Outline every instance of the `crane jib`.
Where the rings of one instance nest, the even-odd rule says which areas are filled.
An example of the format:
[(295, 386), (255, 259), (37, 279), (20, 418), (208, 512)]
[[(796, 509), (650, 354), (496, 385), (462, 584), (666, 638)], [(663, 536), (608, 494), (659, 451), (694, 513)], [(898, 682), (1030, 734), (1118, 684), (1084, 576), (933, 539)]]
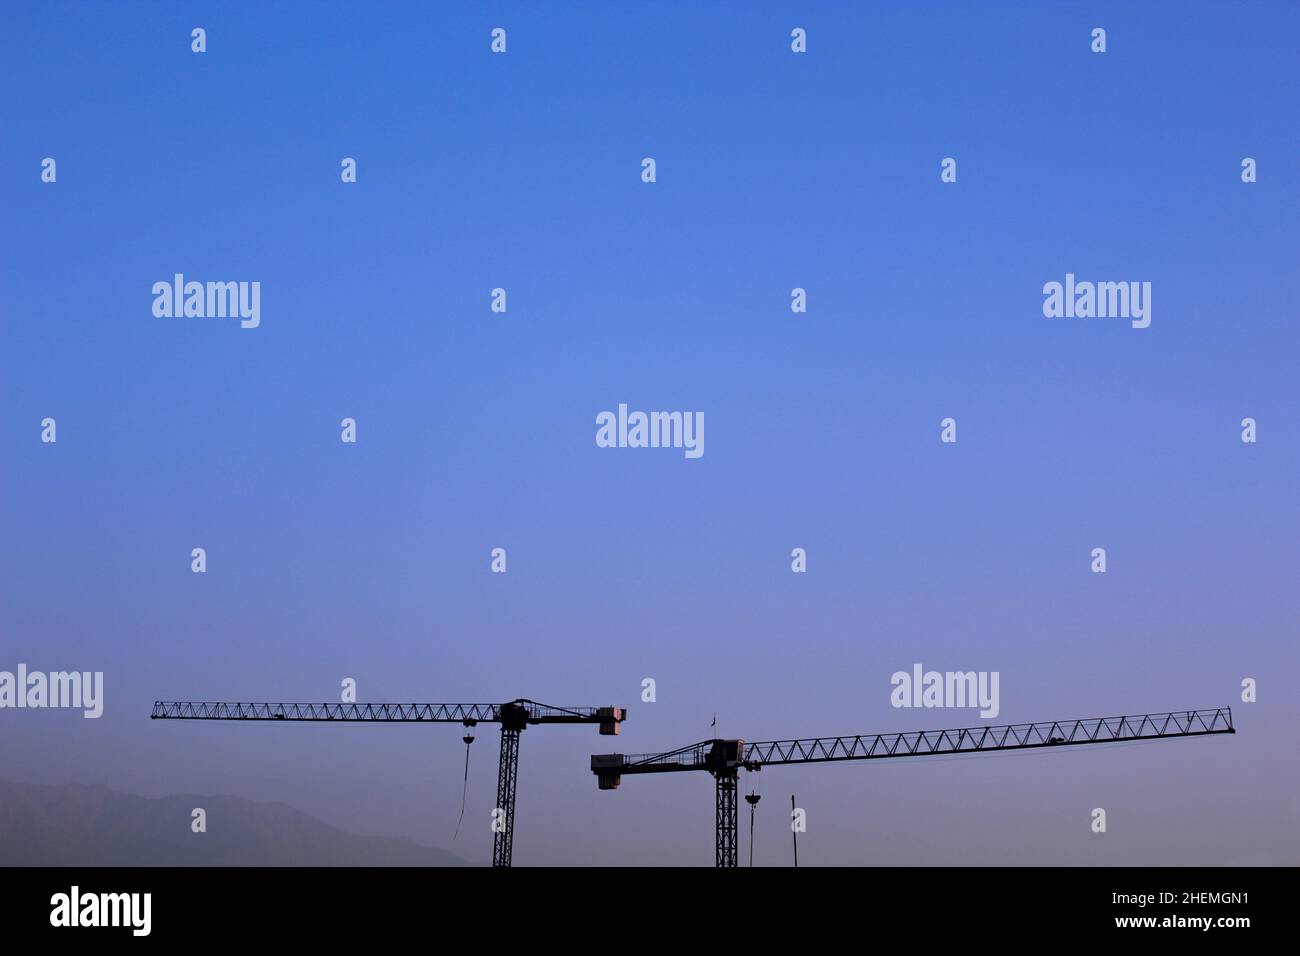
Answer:
[(1230, 708), (1209, 709), (926, 731), (751, 742), (742, 739), (703, 741), (666, 753), (633, 755), (609, 754), (591, 756), (591, 768), (602, 789), (617, 789), (622, 775), (703, 770), (714, 774), (756, 769), (770, 765), (968, 753), (1198, 736), (1210, 734), (1235, 733)]
[(520, 726), (559, 723), (599, 724), (601, 734), (615, 735), (626, 716), (626, 709), (614, 707), (556, 707), (520, 699), (500, 704), (464, 703), (385, 703), (165, 701), (155, 701), (150, 717), (155, 719), (204, 720), (254, 720), (377, 722), (425, 722), (498, 723)]

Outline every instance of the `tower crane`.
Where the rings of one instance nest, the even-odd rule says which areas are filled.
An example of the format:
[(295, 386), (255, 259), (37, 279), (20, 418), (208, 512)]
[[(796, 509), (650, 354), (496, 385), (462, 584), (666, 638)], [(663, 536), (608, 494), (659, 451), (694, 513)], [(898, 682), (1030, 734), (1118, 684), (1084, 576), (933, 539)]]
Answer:
[(611, 754), (591, 756), (591, 767), (601, 790), (618, 789), (623, 775), (694, 771), (706, 771), (715, 778), (715, 866), (737, 867), (738, 824), (736, 797), (740, 770), (759, 771), (765, 766), (1032, 749), (1235, 733), (1230, 708), (1139, 715), (886, 734), (844, 736), (748, 743), (741, 739), (709, 739), (667, 753), (631, 755)]
[(521, 698), (500, 704), (410, 703), (303, 703), (156, 701), (150, 719), (388, 723), (459, 723), (470, 728), (479, 723), (500, 723), (501, 735), (493, 845), (493, 867), (511, 867), (520, 735), (528, 725), (555, 724), (597, 724), (601, 735), (617, 735), (627, 712), (622, 707), (556, 707)]

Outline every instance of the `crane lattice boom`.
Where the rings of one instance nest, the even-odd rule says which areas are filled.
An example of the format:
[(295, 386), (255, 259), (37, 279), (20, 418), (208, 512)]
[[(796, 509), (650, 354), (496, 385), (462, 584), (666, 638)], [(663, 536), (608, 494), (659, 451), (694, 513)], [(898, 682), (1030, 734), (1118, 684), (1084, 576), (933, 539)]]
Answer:
[[(620, 773), (642, 773), (705, 770), (728, 764), (754, 770), (766, 765), (962, 753), (1077, 744), (1129, 741), (1233, 732), (1230, 708), (1202, 710), (886, 734), (842, 736), (762, 742), (706, 740), (670, 752), (655, 754), (593, 756), (592, 771), (614, 766)], [(604, 764), (609, 757), (618, 757), (618, 763)]]
[(157, 701), (153, 706), (151, 719), (268, 720), (387, 722), (417, 722), (502, 723), (521, 718), (525, 724), (556, 723), (602, 723), (615, 720), (613, 708), (579, 707), (575, 708), (553, 707), (523, 698), (504, 704), (456, 703), (303, 703), (255, 702)]

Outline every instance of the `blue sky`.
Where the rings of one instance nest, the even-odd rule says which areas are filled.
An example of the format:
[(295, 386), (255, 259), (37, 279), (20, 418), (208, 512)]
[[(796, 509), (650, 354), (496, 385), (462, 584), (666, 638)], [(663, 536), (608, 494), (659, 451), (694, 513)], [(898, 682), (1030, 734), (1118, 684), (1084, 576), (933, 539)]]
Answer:
[[(236, 727), (149, 723), (153, 698), (334, 700), (345, 676), (370, 700), (499, 700), (630, 707), (622, 748), (671, 749), (720, 731), (753, 739), (978, 724), (975, 712), (894, 710), (888, 675), (911, 666), (1001, 672), (1002, 721), (1235, 705), (1237, 737), (1054, 754), (771, 770), (744, 784), (773, 795), (758, 860), (786, 862), (781, 803), (796, 789), (811, 818), (801, 861), (832, 863), (1297, 862), (1295, 725), (1298, 408), (1295, 376), (1297, 7), (1284, 3), (871, 3), (851, 4), (36, 4), (8, 7), (2, 19), (0, 301), (0, 666), (105, 671), (106, 716), (4, 711), (0, 758), (14, 780), (105, 783), (134, 793), (220, 792), (289, 802), (352, 831), (404, 834), (486, 860), (496, 733), (473, 755), (468, 823), (454, 845), (462, 748), (455, 728)], [(521, 863), (711, 863), (711, 796), (706, 778), (639, 779), (599, 794), (585, 762), (612, 741), (574, 727), (525, 734), (515, 859)], [(594, 415), (618, 407), (704, 411), (706, 454), (596, 448)], [(179, 272), (193, 279), (261, 281), (262, 324), (153, 317), (151, 284)], [(1065, 277), (1152, 282), (1152, 324), (1043, 317), (1041, 287)], [(1089, 834), (1088, 810), (1111, 807), (1112, 833)], [(491, 548), (508, 549), (508, 574), (489, 573)], [(1107, 548), (1108, 574), (1089, 573), (1091, 548)], [(1245, 676), (1260, 680), (1259, 703), (1239, 703)], [(808, 549), (808, 574), (790, 573), (791, 548)], [(490, 29), (507, 29), (508, 53), (489, 53)], [(958, 444), (938, 442), (945, 416), (958, 419)], [(1258, 444), (1238, 440), (1244, 416), (1259, 421)], [(341, 418), (357, 419), (357, 445), (339, 442)], [(190, 573), (191, 548), (207, 548), (208, 573)], [(58, 419), (58, 444), (39, 442), (44, 417)], [(808, 289), (807, 315), (788, 308), (794, 286)], [(508, 290), (508, 313), (489, 312), (492, 288)], [(340, 183), (342, 157), (357, 159), (358, 183)], [(808, 54), (790, 52), (793, 27), (808, 30)], [(190, 52), (192, 27), (207, 29), (208, 53)], [(58, 159), (58, 183), (39, 181), (45, 156)], [(958, 159), (958, 183), (938, 180), (946, 156)], [(1107, 29), (1108, 52), (1089, 52), (1094, 26)], [(657, 680), (658, 702), (639, 702), (642, 678)], [(1258, 160), (1259, 182), (1240, 182), (1245, 156)], [(658, 182), (640, 182), (644, 156), (656, 158)]]

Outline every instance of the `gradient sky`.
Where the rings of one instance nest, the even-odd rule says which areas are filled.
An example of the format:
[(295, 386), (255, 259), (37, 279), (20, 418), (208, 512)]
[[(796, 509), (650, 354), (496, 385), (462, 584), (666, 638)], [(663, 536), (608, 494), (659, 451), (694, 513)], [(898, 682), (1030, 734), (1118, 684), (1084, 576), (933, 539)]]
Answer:
[[(514, 859), (521, 864), (712, 864), (713, 786), (705, 774), (626, 779), (620, 792), (597, 792), (588, 754), (668, 750), (718, 733), (755, 739), (977, 725), (977, 712), (892, 709), (889, 675), (912, 667), (1001, 672), (1001, 722), (1233, 705), (1237, 736), (1032, 753), (773, 769), (741, 779), (759, 791), (757, 862), (789, 863), (789, 794), (809, 812), (800, 863), (1300, 863), (1297, 652), (1300, 432), (1296, 316), (1299, 8), (1290, 3), (679, 3), (640, 4), (32, 3), (7, 5), (0, 38), (0, 669), (105, 671), (106, 714), (0, 710), (0, 776), (19, 781), (97, 783), (151, 796), (197, 791), (286, 802), (354, 832), (402, 835), (488, 861), (498, 733), (484, 726), (473, 749), (466, 825), (454, 843), (463, 756), (460, 728), (151, 723), (153, 699), (336, 700), (344, 676), (370, 701), (513, 699), (630, 708), (620, 740), (577, 726), (525, 732)], [(706, 413), (706, 455), (596, 448), (595, 414), (620, 404)], [(262, 326), (152, 316), (151, 285), (178, 272), (194, 279), (261, 281)], [(1041, 286), (1065, 276), (1152, 282), (1153, 325), (1043, 317)], [(507, 28), (509, 53), (490, 55), (489, 30)], [(958, 445), (938, 442), (942, 417), (958, 419)], [(508, 548), (508, 574), (489, 573), (491, 548)], [(1240, 703), (1241, 678), (1259, 679), (1259, 703)], [(1108, 549), (1108, 574), (1089, 573), (1091, 548)], [(808, 314), (789, 312), (793, 286), (808, 289)], [(43, 417), (58, 419), (58, 445), (39, 442)], [(1109, 53), (1089, 52), (1092, 27), (1107, 28)], [(790, 573), (791, 548), (808, 549), (808, 574)], [(340, 183), (341, 157), (357, 158), (359, 182)], [(792, 27), (808, 29), (808, 54), (790, 53)], [(207, 28), (208, 53), (190, 53), (191, 27)], [(958, 158), (958, 183), (939, 183), (944, 156)], [(357, 445), (339, 442), (342, 417), (358, 420)], [(1238, 440), (1244, 416), (1259, 421), (1258, 444)], [(488, 311), (495, 286), (508, 289), (509, 313)], [(1109, 833), (1088, 831), (1095, 806), (1108, 809)], [(44, 156), (58, 159), (58, 184), (39, 181)], [(658, 183), (639, 181), (643, 156), (657, 158)], [(1239, 181), (1244, 156), (1258, 160), (1258, 184)], [(202, 546), (209, 573), (191, 574), (190, 549)], [(657, 703), (640, 702), (642, 678), (657, 680)]]

